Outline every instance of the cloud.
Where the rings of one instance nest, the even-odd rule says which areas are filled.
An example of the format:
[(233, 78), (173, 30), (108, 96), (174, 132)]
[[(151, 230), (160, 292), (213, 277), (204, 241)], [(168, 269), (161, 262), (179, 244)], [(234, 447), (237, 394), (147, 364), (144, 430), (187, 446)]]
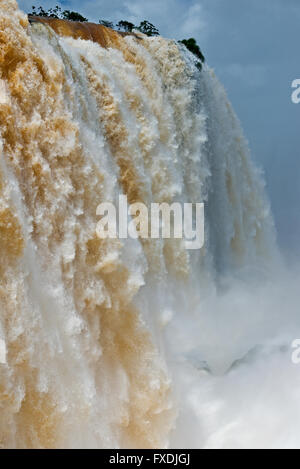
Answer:
[(238, 80), (241, 84), (247, 87), (261, 87), (267, 83), (267, 68), (264, 66), (255, 64), (243, 65), (234, 63), (229, 65), (224, 68), (225, 72), (230, 78), (234, 80)]
[(204, 10), (202, 5), (198, 3), (190, 6), (183, 18), (182, 24), (180, 29), (183, 37), (190, 37), (195, 35), (197, 36), (202, 35), (207, 29), (207, 25), (205, 21), (205, 17)]

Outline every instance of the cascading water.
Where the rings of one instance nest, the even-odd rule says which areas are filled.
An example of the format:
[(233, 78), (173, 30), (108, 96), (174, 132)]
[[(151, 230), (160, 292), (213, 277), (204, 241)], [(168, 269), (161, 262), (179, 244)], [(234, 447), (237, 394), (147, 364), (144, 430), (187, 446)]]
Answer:
[[(221, 369), (219, 357), (210, 358), (204, 334), (211, 328), (208, 311), (227, 310), (231, 295), (219, 298), (219, 291), (229, 291), (232, 278), (265, 277), (278, 260), (271, 217), (260, 174), (253, 166), (241, 128), (223, 89), (210, 69), (198, 70), (190, 53), (173, 40), (122, 35), (101, 26), (79, 25), (57, 21), (51, 26), (37, 22), (30, 25), (13, 0), (0, 0), (0, 259), (0, 338), (4, 347), (5, 360), (0, 366), (0, 445), (6, 448), (164, 447), (168, 445), (214, 446), (198, 430), (197, 441), (184, 441), (176, 430), (176, 419), (185, 418), (189, 412), (184, 386), (191, 386), (185, 370), (202, 373), (209, 368)], [(101, 240), (96, 236), (97, 206), (102, 202), (117, 202), (119, 194), (126, 194), (130, 202), (204, 202), (206, 206), (206, 245), (201, 251), (188, 252), (180, 240)], [(199, 405), (199, 416), (194, 410), (194, 428), (206, 416)], [(234, 361), (233, 354), (228, 353), (228, 366)], [(242, 353), (252, 347), (248, 343)]]

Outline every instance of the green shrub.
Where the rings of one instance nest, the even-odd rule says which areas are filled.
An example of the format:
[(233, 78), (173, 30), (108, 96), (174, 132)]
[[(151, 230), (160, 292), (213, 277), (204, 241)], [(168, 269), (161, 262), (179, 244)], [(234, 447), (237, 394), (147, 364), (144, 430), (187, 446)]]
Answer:
[(205, 61), (205, 58), (202, 52), (195, 39), (193, 38), (189, 38), (191, 39), (185, 39), (179, 42), (185, 45), (185, 47), (195, 55), (200, 61), (196, 65), (200, 70), (202, 69), (202, 65)]

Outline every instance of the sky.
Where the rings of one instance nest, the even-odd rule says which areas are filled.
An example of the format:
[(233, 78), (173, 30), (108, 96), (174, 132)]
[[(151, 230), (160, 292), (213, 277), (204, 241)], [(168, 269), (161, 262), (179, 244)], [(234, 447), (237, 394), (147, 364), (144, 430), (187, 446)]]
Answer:
[(208, 64), (213, 68), (224, 85), (243, 126), (254, 160), (264, 171), (267, 184), (267, 191), (271, 202), (277, 228), (279, 244), (290, 257), (299, 252), (300, 228), (300, 157), (299, 153), (300, 135), (298, 128), (300, 117), (300, 105), (293, 104), (291, 100), (292, 89), (291, 85), (294, 79), (300, 78), (300, 69), (298, 43), (300, 16), (300, 0), (120, 0), (62, 0), (58, 2), (54, 0), (19, 0), (20, 7), (26, 11), (30, 11), (33, 4), (48, 8), (57, 5), (80, 12), (90, 20), (96, 22), (100, 19), (116, 22), (122, 19), (138, 24), (145, 19), (155, 24), (163, 36), (176, 39), (195, 37), (207, 59)]

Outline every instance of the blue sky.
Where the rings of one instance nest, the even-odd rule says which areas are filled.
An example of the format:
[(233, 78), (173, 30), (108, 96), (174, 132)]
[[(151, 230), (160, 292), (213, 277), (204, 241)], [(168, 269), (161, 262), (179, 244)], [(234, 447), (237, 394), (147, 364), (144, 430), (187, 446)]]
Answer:
[(280, 243), (284, 249), (294, 252), (300, 239), (300, 159), (299, 154), (300, 134), (298, 128), (300, 117), (300, 104), (296, 105), (291, 102), (291, 84), (293, 80), (300, 77), (300, 68), (298, 46), (300, 15), (300, 0), (126, 0), (87, 0), (49, 1), (19, 0), (20, 7), (28, 12), (32, 5), (48, 7), (60, 5), (67, 9), (77, 10), (96, 23), (100, 18), (113, 21), (124, 19), (132, 21), (136, 24), (145, 19), (153, 22), (164, 36), (177, 39), (195, 37), (200, 45), (210, 66), (214, 68), (226, 89), (245, 130), (254, 159), (265, 171), (268, 191), (276, 221)]

